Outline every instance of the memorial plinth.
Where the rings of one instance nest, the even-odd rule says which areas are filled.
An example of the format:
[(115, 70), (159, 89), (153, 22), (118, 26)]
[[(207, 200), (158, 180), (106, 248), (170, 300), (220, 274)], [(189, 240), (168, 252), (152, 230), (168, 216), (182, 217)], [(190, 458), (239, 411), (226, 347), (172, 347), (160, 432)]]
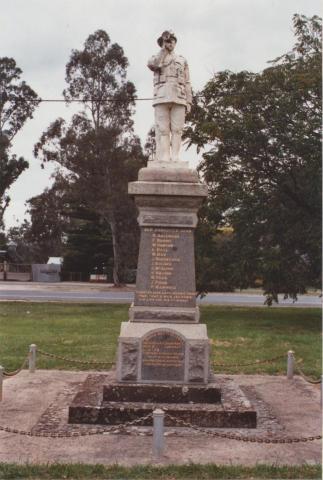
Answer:
[[(210, 371), (209, 360), (210, 353), (206, 325), (199, 323), (199, 311), (196, 305), (194, 251), (194, 230), (197, 224), (197, 212), (206, 194), (206, 186), (199, 182), (196, 172), (174, 165), (172, 169), (156, 164), (140, 171), (138, 181), (129, 184), (129, 193), (133, 195), (139, 211), (138, 219), (141, 231), (140, 247), (134, 301), (129, 310), (129, 320), (122, 323), (118, 346), (116, 379), (102, 374), (89, 375), (69, 407), (69, 423), (104, 424), (112, 425), (135, 420), (150, 414), (158, 407), (177, 419), (203, 427), (234, 428), (255, 428), (257, 424), (257, 412), (244, 393), (234, 381), (214, 374)], [(177, 426), (176, 420), (167, 417), (165, 426)], [(143, 420), (142, 425), (151, 425), (151, 419)]]
[(199, 324), (199, 310), (196, 304), (196, 292), (194, 250), (194, 231), (197, 225), (197, 212), (207, 193), (207, 186), (199, 182), (197, 173), (187, 168), (185, 163), (166, 165), (158, 161), (139, 172), (138, 181), (129, 183), (129, 194), (133, 196), (139, 212), (138, 220), (141, 232), (136, 285), (134, 301), (129, 311), (129, 321), (122, 323), (118, 349), (117, 378), (120, 382), (162, 383), (166, 382), (207, 384), (209, 372), (209, 343), (205, 325)]

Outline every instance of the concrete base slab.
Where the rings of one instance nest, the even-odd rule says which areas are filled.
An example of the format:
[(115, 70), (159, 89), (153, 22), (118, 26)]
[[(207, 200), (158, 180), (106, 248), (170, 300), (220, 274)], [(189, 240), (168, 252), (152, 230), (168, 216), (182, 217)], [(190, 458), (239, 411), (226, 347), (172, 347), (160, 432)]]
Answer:
[[(27, 437), (0, 431), (0, 462), (13, 462), (21, 464), (48, 463), (81, 463), (131, 466), (141, 464), (147, 465), (155, 462), (152, 452), (152, 427), (121, 427), (118, 432), (99, 435), (71, 438), (49, 438)], [(25, 370), (16, 376), (4, 381), (3, 400), (0, 404), (0, 425), (23, 430), (31, 430), (36, 433), (72, 432), (76, 433), (93, 429), (93, 425), (79, 424), (68, 424), (68, 407), (90, 372), (81, 372), (57, 370), (38, 370), (34, 375)], [(283, 376), (257, 375), (217, 375), (216, 379), (231, 379), (236, 382), (253, 404), (257, 412), (257, 429), (228, 429), (230, 433), (269, 438), (290, 436), (295, 437), (305, 437), (321, 434), (320, 386), (307, 384), (301, 377), (296, 376), (292, 381)], [(282, 465), (321, 464), (321, 441), (289, 444), (265, 444), (242, 442), (221, 438), (210, 437), (188, 428), (166, 427), (165, 451), (158, 463), (162, 465), (199, 463), (203, 464), (212, 463), (219, 465), (243, 465), (250, 466), (258, 464)], [(116, 372), (104, 372), (103, 374), (114, 378)]]

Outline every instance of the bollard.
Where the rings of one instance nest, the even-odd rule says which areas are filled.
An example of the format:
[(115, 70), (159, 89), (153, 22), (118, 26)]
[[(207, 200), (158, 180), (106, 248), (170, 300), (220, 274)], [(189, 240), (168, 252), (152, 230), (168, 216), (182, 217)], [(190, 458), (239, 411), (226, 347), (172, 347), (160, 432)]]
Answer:
[(323, 404), (323, 383), (322, 385), (323, 379), (323, 375), (321, 375), (321, 383), (320, 388), (321, 386), (320, 390), (321, 392), (320, 401), (320, 405), (322, 408)]
[(294, 352), (291, 350), (289, 350), (287, 356), (287, 379), (293, 379), (294, 371), (294, 360), (295, 362), (294, 356)]
[(163, 454), (164, 446), (164, 420), (165, 414), (162, 409), (155, 409), (153, 412), (153, 454), (157, 459)]
[(0, 366), (0, 401), (2, 401), (3, 397), (3, 388), (4, 372), (4, 367)]
[(29, 350), (29, 372), (31, 373), (35, 373), (36, 367), (36, 353), (37, 347), (35, 344), (31, 344)]

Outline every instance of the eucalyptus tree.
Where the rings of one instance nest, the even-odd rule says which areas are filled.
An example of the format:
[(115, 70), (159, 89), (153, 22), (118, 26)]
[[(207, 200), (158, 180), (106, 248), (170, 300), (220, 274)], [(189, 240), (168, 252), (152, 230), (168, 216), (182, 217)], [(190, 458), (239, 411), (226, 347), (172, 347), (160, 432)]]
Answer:
[(116, 286), (120, 281), (120, 272), (125, 262), (124, 255), (137, 248), (138, 236), (135, 207), (127, 195), (127, 182), (136, 178), (137, 172), (144, 160), (139, 139), (134, 135), (132, 115), (134, 111), (135, 99), (135, 87), (127, 78), (128, 61), (121, 47), (117, 43), (112, 44), (106, 31), (98, 30), (86, 39), (83, 50), (73, 50), (66, 66), (66, 78), (67, 86), (63, 93), (67, 102), (80, 101), (83, 109), (74, 115), (69, 125), (61, 118), (52, 123), (35, 146), (35, 155), (43, 161), (54, 161), (61, 167), (70, 185), (70, 193), (98, 217), (103, 230), (110, 229), (113, 249), (113, 279)]
[(14, 59), (6, 57), (1, 57), (0, 60), (0, 227), (3, 226), (3, 217), (5, 210), (9, 204), (10, 198), (7, 192), (10, 187), (24, 170), (28, 168), (28, 162), (22, 157), (18, 157), (10, 153), (10, 149), (12, 145), (12, 141), (17, 133), (21, 130), (27, 120), (33, 116), (33, 113), (40, 100), (34, 91), (25, 81), (21, 80), (22, 71), (16, 64)]

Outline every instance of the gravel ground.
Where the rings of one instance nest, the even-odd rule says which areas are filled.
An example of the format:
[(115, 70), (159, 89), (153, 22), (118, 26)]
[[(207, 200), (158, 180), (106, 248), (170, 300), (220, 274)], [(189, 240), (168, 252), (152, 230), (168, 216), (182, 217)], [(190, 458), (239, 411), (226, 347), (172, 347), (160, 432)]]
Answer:
[[(148, 427), (130, 427), (115, 433), (75, 438), (49, 438), (29, 437), (0, 431), (0, 462), (35, 463), (92, 463), (117, 464), (127, 466), (154, 463), (165, 465), (170, 464), (205, 463), (254, 465), (260, 463), (283, 465), (318, 464), (321, 460), (321, 442), (316, 440), (311, 442), (290, 444), (270, 444), (250, 443), (227, 439), (216, 438), (187, 429), (171, 428), (166, 429), (165, 449), (164, 454), (158, 461), (152, 456), (152, 429)], [(87, 426), (77, 427), (67, 425), (67, 409), (71, 400), (90, 372), (78, 372), (51, 370), (39, 370), (32, 374), (25, 370), (17, 375), (4, 381), (3, 400), (0, 404), (0, 425), (23, 430), (31, 430), (35, 432), (74, 431), (91, 428)], [(272, 437), (304, 437), (321, 434), (320, 387), (308, 384), (300, 376), (288, 381), (285, 377), (262, 375), (225, 376), (235, 380), (258, 411), (258, 429), (230, 430), (231, 433)], [(114, 372), (106, 372), (113, 378)]]

